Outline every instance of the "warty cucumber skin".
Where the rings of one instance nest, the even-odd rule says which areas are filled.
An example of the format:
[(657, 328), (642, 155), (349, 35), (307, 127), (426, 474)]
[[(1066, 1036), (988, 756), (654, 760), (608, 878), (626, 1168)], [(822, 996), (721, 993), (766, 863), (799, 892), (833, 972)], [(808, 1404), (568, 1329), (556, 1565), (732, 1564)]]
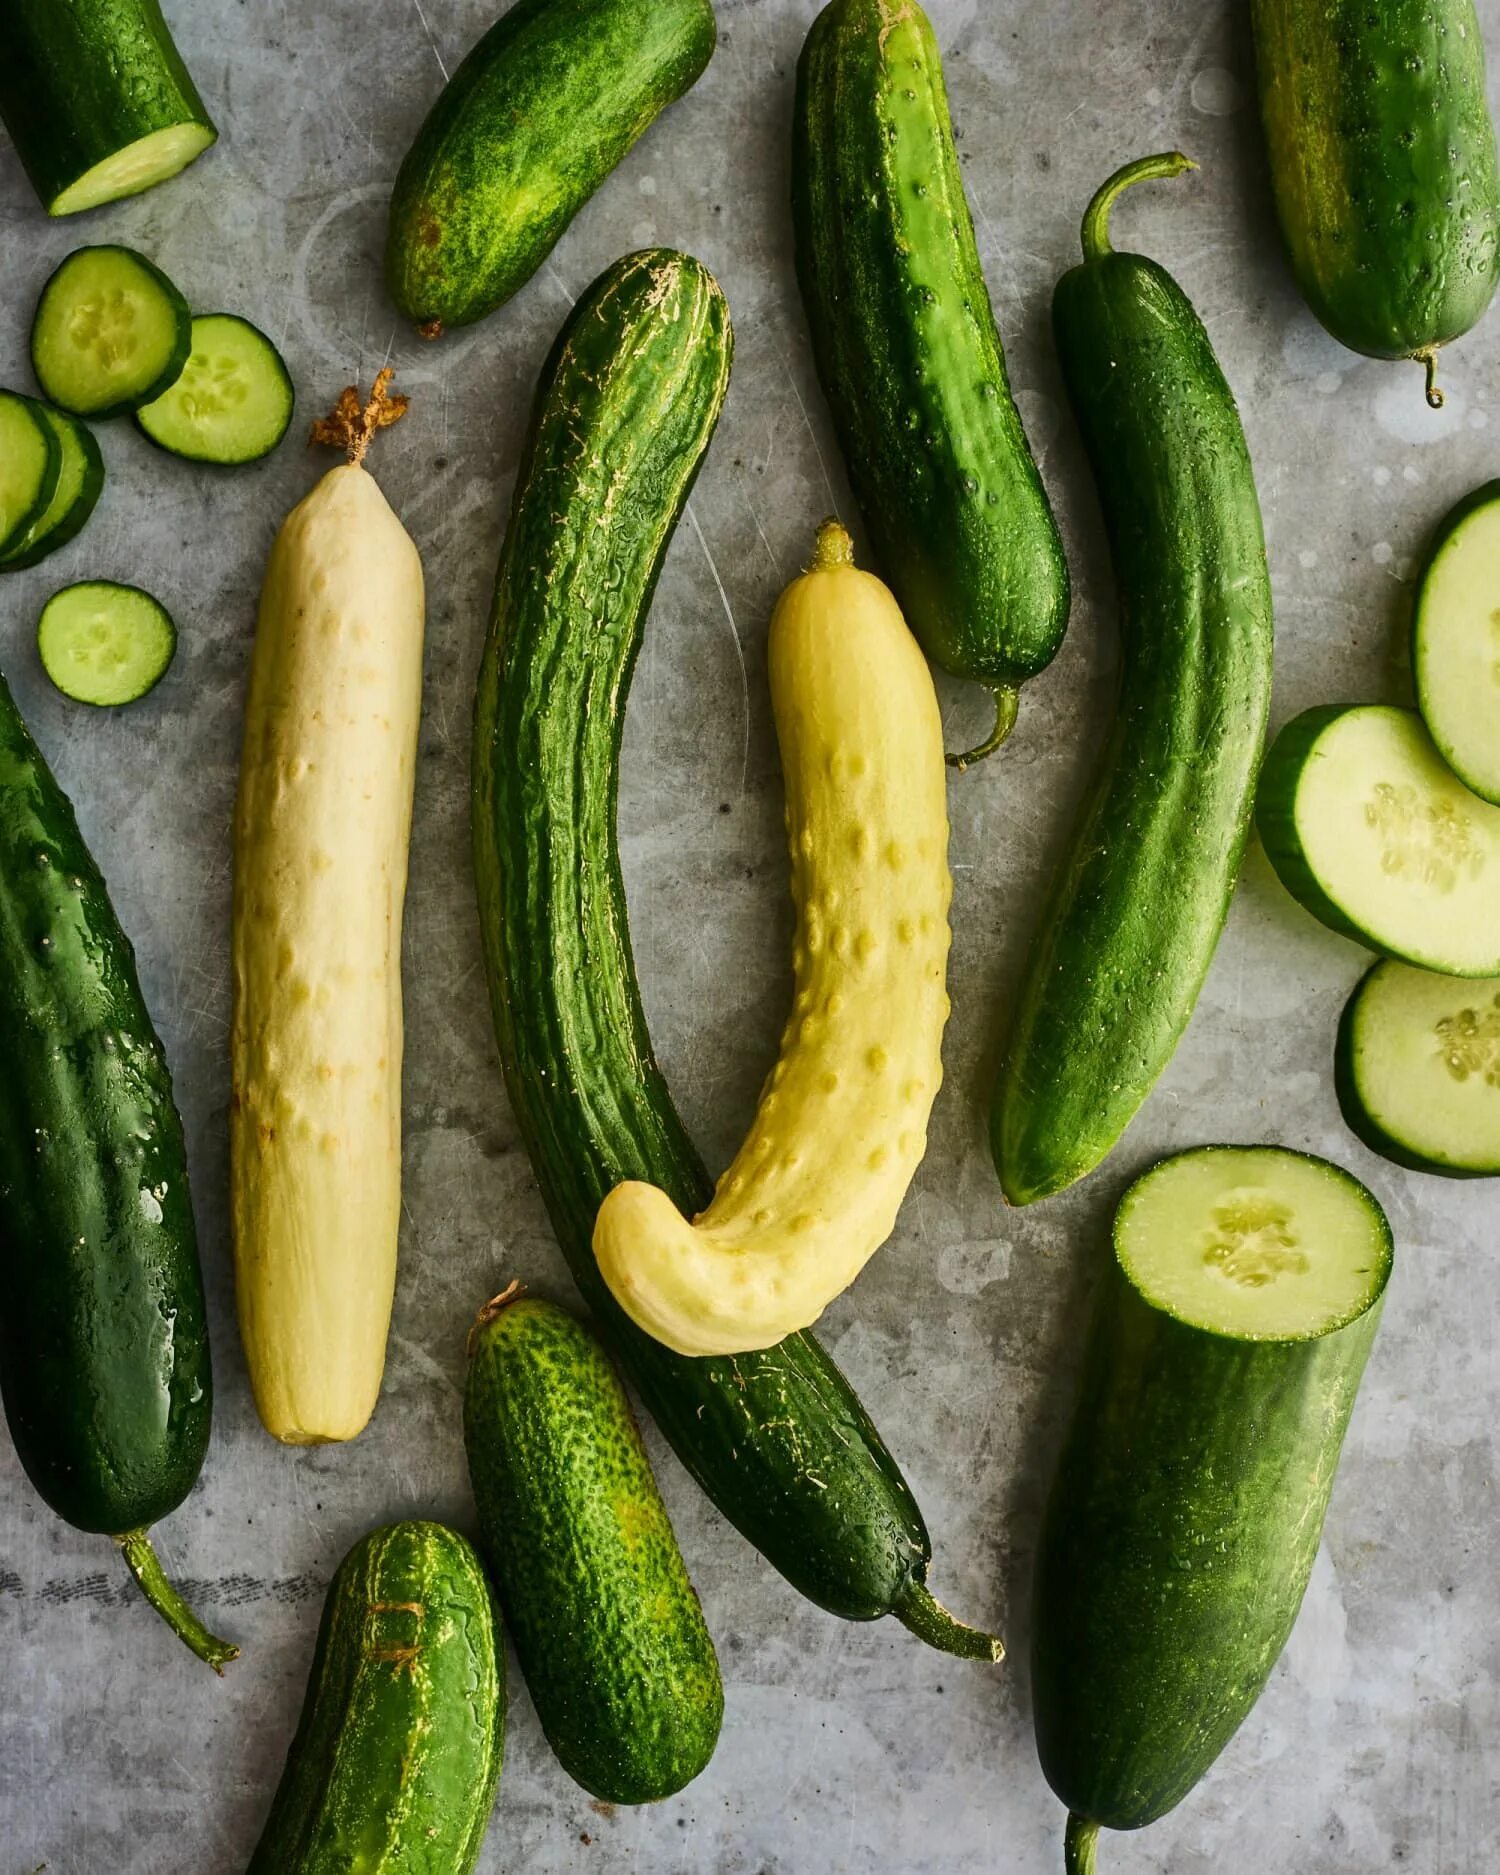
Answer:
[(600, 1346), (583, 1326), (551, 1302), (525, 1298), (504, 1304), (475, 1330), (465, 1397), (465, 1439), (484, 1548), (531, 1697), (548, 1740), (564, 1769), (593, 1796), (610, 1803), (642, 1804), (670, 1797), (705, 1769), (718, 1742), (724, 1696), (715, 1652), (621, 1383)]
[(167, 1515), (187, 1496), (201, 1468), (209, 1438), (212, 1390), (209, 1346), (183, 1136), (165, 1057), (142, 998), (132, 949), (64, 796), (0, 678), (0, 1030), (6, 1041), (0, 1103), (0, 1390), (18, 1455), (34, 1486), (57, 1514), (82, 1530), (120, 1536)]
[(514, 294), (541, 265), (573, 218), (663, 108), (690, 90), (708, 64), (718, 32), (710, 0), (517, 0), (472, 49), (438, 99), (401, 166), (393, 192), (386, 256), (388, 286), (398, 308), (421, 327), (441, 330), (479, 320)]
[(1464, 334), (1482, 317), (1494, 293), (1500, 261), (1500, 189), (1494, 132), (1486, 101), (1484, 47), (1473, 0), (1252, 0), (1262, 114), (1279, 219), (1298, 284), (1315, 314), (1336, 338), (1358, 352), (1381, 358), (1412, 357)]
[(1006, 1197), (1019, 1205), (1053, 1194), (1085, 1175), (1113, 1148), (1157, 1080), (1186, 1028), (1222, 929), (1247, 840), (1271, 692), (1273, 616), (1261, 518), (1250, 460), (1234, 401), (1197, 314), (1166, 271), (1143, 255), (1110, 253), (1070, 270), (1056, 288), (1054, 322), (1064, 375), (1098, 488), (1116, 577), (1122, 644), (1120, 695), (1105, 750), (1033, 943), (992, 1115), (992, 1147)]
[(251, 1858), (246, 1875), (469, 1875), (477, 1861), (493, 1805), (503, 1757), (505, 1710), (504, 1654), (491, 1592), (478, 1556), (465, 1538), (437, 1523), (413, 1521), (377, 1529), (356, 1543), (334, 1577), (325, 1602), (304, 1707), (264, 1832)]
[(939, 50), (931, 25), (914, 0), (834, 0), (815, 20), (798, 63), (792, 178), (797, 267), (819, 374), (876, 556), (915, 635), (932, 661), (955, 676), (995, 686), (1017, 686), (1049, 664), (1062, 642), (1071, 601), (1067, 565), (1044, 489), (1012, 397), (1000, 338), (981, 266), (951, 128)]

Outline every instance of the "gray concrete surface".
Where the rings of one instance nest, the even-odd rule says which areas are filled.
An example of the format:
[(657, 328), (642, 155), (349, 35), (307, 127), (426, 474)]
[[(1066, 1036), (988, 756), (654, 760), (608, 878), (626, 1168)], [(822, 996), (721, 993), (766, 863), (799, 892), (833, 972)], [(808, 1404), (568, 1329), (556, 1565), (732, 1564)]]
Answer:
[[(673, 241), (717, 269), (735, 312), (739, 354), (725, 418), (663, 578), (631, 704), (621, 814), (638, 958), (665, 1068), (711, 1162), (722, 1165), (742, 1132), (783, 1019), (790, 919), (763, 658), (767, 613), (826, 509), (851, 507), (802, 328), (785, 213), (791, 74), (813, 0), (718, 0), (722, 44), (701, 86), (657, 125), (578, 220), (540, 276), (499, 316), (430, 350), (398, 327), (377, 271), (389, 179), (440, 82), (494, 14), (494, 0), (168, 1), (223, 136), (219, 147), (173, 185), (74, 224), (47, 225), (8, 150), (0, 152), (0, 381), (26, 385), (25, 334), (36, 289), (79, 240), (125, 239), (158, 258), (198, 307), (241, 310), (284, 345), (306, 419), (390, 356), (414, 409), (379, 446), (378, 476), (423, 550), (432, 608), (408, 925), (407, 1222), (385, 1393), (370, 1431), (350, 1448), (288, 1452), (258, 1429), (236, 1337), (224, 1216), (229, 827), (255, 591), (274, 527), (320, 470), (295, 440), (252, 470), (215, 475), (163, 458), (121, 423), (102, 434), (112, 482), (92, 526), (62, 557), (4, 583), (0, 657), (109, 877), (179, 1079), (212, 1305), (219, 1415), (201, 1487), (159, 1533), (168, 1562), (244, 1657), (219, 1684), (137, 1602), (110, 1547), (54, 1520), (0, 1443), (0, 1875), (200, 1875), (241, 1869), (259, 1829), (300, 1699), (324, 1582), (351, 1541), (374, 1522), (415, 1513), (470, 1522), (458, 1417), (463, 1334), (474, 1305), (514, 1275), (565, 1298), (571, 1292), (506, 1108), (491, 1043), (466, 855), (469, 709), (488, 593), (535, 373), (570, 299), (626, 247)], [(480, 1868), (562, 1875), (604, 1869), (671, 1875), (1045, 1875), (1060, 1868), (1060, 1814), (1034, 1762), (1025, 1667), (1030, 1555), (1107, 1215), (1125, 1179), (1162, 1151), (1208, 1139), (1281, 1141), (1327, 1153), (1368, 1179), (1390, 1208), (1401, 1257), (1301, 1622), (1262, 1702), (1198, 1793), (1146, 1836), (1106, 1841), (1111, 1875), (1461, 1875), (1500, 1861), (1500, 1505), (1495, 1488), (1500, 1290), (1494, 1188), (1410, 1177), (1369, 1156), (1342, 1130), (1329, 1078), (1332, 1028), (1364, 955), (1298, 912), (1254, 853), (1198, 1015), (1167, 1076), (1112, 1161), (1078, 1191), (1016, 1216), (1003, 1212), (984, 1144), (984, 1107), (1027, 936), (1107, 710), (1116, 644), (1099, 521), (1048, 341), (1047, 304), (1090, 191), (1120, 159), (1179, 143), (1203, 162), (1199, 177), (1137, 194), (1117, 231), (1170, 266), (1200, 307), (1242, 405), (1263, 493), (1279, 612), (1276, 720), (1323, 700), (1408, 697), (1404, 642), (1413, 555), (1452, 499), (1493, 472), (1500, 389), (1494, 317), (1446, 360), (1447, 410), (1426, 411), (1416, 372), (1344, 354), (1300, 306), (1276, 246), (1252, 115), (1245, 8), (1226, 0), (934, 0), (975, 220), (1027, 422), (1064, 523), (1078, 591), (1067, 649), (1031, 689), (1008, 754), (953, 785), (954, 1007), (931, 1147), (891, 1243), (826, 1319), (827, 1335), (908, 1470), (935, 1535), (934, 1587), (960, 1611), (1010, 1634), (1013, 1662), (998, 1672), (936, 1658), (894, 1626), (848, 1627), (800, 1601), (711, 1509), (657, 1441), (662, 1481), (722, 1655), (729, 1695), (721, 1750), (695, 1787), (650, 1812), (601, 1814), (552, 1762), (517, 1677), (503, 1792)], [(30, 638), (45, 593), (85, 574), (143, 582), (168, 601), (183, 630), (178, 663), (148, 702), (115, 716), (86, 714), (46, 686)], [(981, 700), (944, 690), (952, 739), (979, 726)], [(1500, 0), (1480, 4), (1500, 40)]]

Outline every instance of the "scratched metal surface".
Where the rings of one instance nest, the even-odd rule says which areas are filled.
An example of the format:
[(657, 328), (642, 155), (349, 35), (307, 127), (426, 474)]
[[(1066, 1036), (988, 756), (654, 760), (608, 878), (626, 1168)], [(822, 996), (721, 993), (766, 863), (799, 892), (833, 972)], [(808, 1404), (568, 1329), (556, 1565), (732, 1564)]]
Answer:
[[(763, 655), (767, 612), (825, 510), (850, 506), (801, 324), (785, 212), (791, 75), (812, 0), (719, 0), (721, 47), (698, 90), (654, 128), (503, 314), (430, 350), (398, 328), (377, 271), (388, 182), (435, 89), (493, 15), (493, 0), (323, 0), (167, 5), (224, 136), (182, 180), (76, 224), (49, 226), (0, 150), (0, 381), (26, 385), (24, 335), (37, 288), (78, 240), (125, 239), (156, 257), (199, 307), (241, 310), (283, 344), (306, 418), (389, 356), (414, 400), (411, 418), (381, 442), (377, 474), (423, 550), (432, 608), (408, 925), (407, 1222), (385, 1393), (370, 1431), (353, 1447), (288, 1452), (258, 1430), (235, 1335), (224, 1217), (229, 827), (254, 596), (272, 530), (319, 470), (294, 441), (261, 467), (217, 476), (159, 456), (120, 423), (102, 435), (111, 481), (97, 518), (63, 556), (5, 583), (0, 657), (109, 877), (179, 1080), (210, 1292), (218, 1379), (216, 1436), (200, 1488), (159, 1533), (169, 1564), (244, 1657), (219, 1684), (137, 1602), (109, 1545), (58, 1524), (0, 1449), (0, 1875), (195, 1875), (241, 1868), (259, 1829), (298, 1706), (324, 1583), (351, 1540), (378, 1520), (419, 1513), (470, 1523), (458, 1417), (463, 1331), (475, 1305), (513, 1275), (564, 1297), (570, 1290), (506, 1108), (491, 1046), (467, 864), (467, 726), (486, 601), (534, 376), (569, 299), (626, 247), (674, 241), (719, 271), (739, 333), (726, 416), (662, 580), (631, 705), (621, 811), (636, 944), (655, 1033), (678, 1101), (716, 1165), (733, 1150), (776, 1042), (786, 992), (789, 919)], [(656, 1441), (662, 1480), (721, 1652), (729, 1694), (722, 1748), (698, 1784), (655, 1810), (602, 1815), (551, 1761), (518, 1680), (501, 1797), (482, 1870), (1024, 1875), (1058, 1869), (1060, 1820), (1030, 1746), (1026, 1664), (1029, 1561), (1105, 1220), (1124, 1179), (1158, 1153), (1205, 1139), (1274, 1140), (1329, 1153), (1367, 1178), (1390, 1207), (1401, 1257), (1301, 1623), (1263, 1701), (1199, 1792), (1149, 1835), (1106, 1843), (1115, 1875), (1479, 1870), (1500, 1850), (1500, 1502), (1495, 1489), (1500, 1284), (1493, 1191), (1407, 1176), (1370, 1157), (1341, 1129), (1328, 1076), (1332, 1027), (1363, 956), (1295, 911), (1254, 854), (1200, 1010), (1171, 1070), (1110, 1165), (1078, 1191), (1018, 1216), (1003, 1213), (984, 1145), (984, 1105), (1025, 942), (1108, 706), (1114, 634), (1098, 519), (1047, 337), (1047, 303), (1091, 188), (1124, 157), (1180, 143), (1204, 163), (1196, 179), (1140, 193), (1119, 215), (1119, 236), (1166, 261), (1197, 301), (1240, 398), (1261, 480), (1279, 608), (1277, 721), (1318, 700), (1407, 696), (1403, 638), (1413, 554), (1452, 499), (1491, 472), (1500, 383), (1494, 319), (1447, 360), (1448, 409), (1429, 414), (1413, 372), (1345, 355), (1298, 305), (1275, 245), (1250, 109), (1244, 9), (1225, 0), (934, 0), (976, 224), (1027, 422), (1063, 520), (1079, 592), (1067, 649), (1027, 696), (1009, 752), (953, 786), (954, 1007), (931, 1147), (893, 1241), (826, 1321), (828, 1336), (910, 1474), (935, 1534), (934, 1587), (960, 1611), (1008, 1631), (1013, 1663), (998, 1672), (939, 1660), (893, 1625), (846, 1627), (799, 1600), (714, 1513)], [(178, 663), (148, 702), (111, 717), (68, 706), (42, 680), (29, 635), (44, 593), (82, 575), (115, 575), (157, 590), (182, 626)], [(978, 726), (979, 702), (945, 690), (952, 737)]]

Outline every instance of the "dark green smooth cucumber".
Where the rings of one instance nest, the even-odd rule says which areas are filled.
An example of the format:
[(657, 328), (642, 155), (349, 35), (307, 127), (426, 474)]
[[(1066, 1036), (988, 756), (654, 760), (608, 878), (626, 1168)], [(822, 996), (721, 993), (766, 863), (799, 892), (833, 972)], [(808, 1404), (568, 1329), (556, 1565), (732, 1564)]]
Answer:
[(328, 1590), (300, 1723), (265, 1828), (246, 1875), (376, 1875), (470, 1875), (479, 1857), (501, 1770), (505, 1716), (504, 1655), (492, 1597), (478, 1555), (464, 1538), (440, 1524), (413, 1520), (378, 1529), (354, 1544)]
[(1500, 266), (1500, 188), (1494, 128), (1487, 107), (1483, 40), (1473, 0), (1252, 0), (1262, 116), (1279, 219), (1297, 282), (1315, 314), (1335, 337), (1354, 350), (1377, 358), (1421, 360), (1427, 366), (1430, 403), (1443, 403), (1434, 381), (1435, 350), (1471, 329), (1491, 303)]
[(689, 91), (707, 65), (717, 39), (710, 0), (516, 0), (464, 59), (423, 124), (397, 176), (390, 214), (385, 273), (396, 305), (430, 337), (481, 318), (501, 305), (537, 271), (576, 214), (664, 107)]
[(1015, 720), (1017, 687), (1048, 665), (1062, 642), (1069, 610), (1069, 579), (1060, 539), (1010, 391), (1002, 347), (978, 254), (953, 136), (937, 41), (917, 0), (834, 0), (816, 18), (799, 61), (792, 172), (798, 273), (820, 374), (851, 479), (882, 569), (926, 655), (947, 672), (991, 687), (997, 698), (996, 728), (985, 744), (953, 762), (961, 768), (1000, 744)]
[(551, 1746), (569, 1775), (603, 1802), (641, 1804), (671, 1796), (706, 1768), (719, 1738), (724, 1696), (715, 1652), (620, 1379), (592, 1334), (562, 1309), (541, 1299), (519, 1299), (516, 1286), (482, 1310), (473, 1332), (465, 1400), (465, 1436), (484, 1549), (531, 1697)]
[(615, 817), (626, 696), (660, 566), (723, 403), (732, 351), (728, 309), (713, 277), (692, 258), (654, 249), (617, 262), (596, 281), (567, 320), (543, 372), (510, 514), (477, 696), (474, 747), (474, 855), (491, 1002), (511, 1105), (565, 1257), (596, 1321), (679, 1458), (725, 1515), (805, 1595), (841, 1617), (868, 1620), (893, 1612), (935, 1646), (993, 1659), (995, 1643), (947, 1618), (923, 1585), (931, 1550), (922, 1517), (900, 1473), (847, 1382), (810, 1334), (794, 1335), (768, 1351), (714, 1360), (680, 1357), (635, 1327), (614, 1302), (592, 1256), (593, 1221), (605, 1194), (625, 1178), (650, 1180), (691, 1216), (708, 1202), (712, 1186), (676, 1111), (651, 1048), (632, 957)]
[(1152, 157), (1119, 172), (1097, 195), (1084, 220), (1084, 262), (1059, 281), (1053, 320), (1065, 379), (1098, 486), (1116, 576), (1123, 650), (1118, 706), (1103, 756), (1033, 944), (992, 1116), (992, 1148), (1006, 1197), (1019, 1205), (1056, 1193), (1085, 1175), (1111, 1151), (1169, 1061), (1192, 1012), (1223, 926), (1247, 839), (1271, 691), (1273, 618), (1261, 518), (1251, 465), (1236, 407), (1200, 320), (1174, 280), (1150, 258), (1110, 249), (1106, 221), (1118, 192), (1136, 180), (1182, 173), (1185, 157)]
[(0, 678), (0, 1023), (5, 1063), (0, 1093), (0, 1387), (18, 1457), (50, 1508), (78, 1529), (114, 1535), (147, 1596), (191, 1648), (217, 1669), (237, 1651), (206, 1633), (161, 1577), (144, 1530), (181, 1504), (198, 1476), (208, 1444), (211, 1409), (210, 1355), (183, 1136), (167, 1064), (143, 1001), (132, 952), (66, 800)]

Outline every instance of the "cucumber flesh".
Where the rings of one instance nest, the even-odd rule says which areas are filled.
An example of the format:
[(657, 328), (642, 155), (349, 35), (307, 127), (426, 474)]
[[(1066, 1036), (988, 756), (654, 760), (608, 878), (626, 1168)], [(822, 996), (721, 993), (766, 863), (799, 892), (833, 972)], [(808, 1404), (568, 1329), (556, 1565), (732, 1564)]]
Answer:
[(294, 404), (293, 387), (284, 363), (272, 342), (257, 328), (238, 316), (220, 313), (193, 318), (191, 352), (180, 375), (161, 397), (137, 410), (136, 421), (146, 436), (164, 450), (187, 459), (225, 465), (245, 464), (267, 455), (282, 439), (290, 423)]
[(175, 176), (215, 141), (215, 130), (203, 123), (184, 123), (155, 130), (95, 165), (48, 204), (48, 213), (55, 218), (85, 211), (140, 192)]
[(1500, 978), (1462, 981), (1385, 960), (1366, 974), (1347, 1004), (1339, 1032), (1336, 1084), (1342, 1110), (1352, 1130), (1374, 1151), (1408, 1168), (1454, 1177), (1500, 1175)]
[(1420, 711), (1443, 758), (1472, 791), (1491, 803), (1500, 803), (1500, 482), (1493, 482), (1471, 495), (1445, 523), (1423, 574), (1415, 612), (1413, 666)]
[(1448, 770), (1416, 712), (1386, 705), (1310, 710), (1282, 730), (1266, 759), (1256, 812), (1267, 854), (1286, 887), (1325, 924), (1388, 955), (1454, 976), (1500, 976), (1500, 809), (1475, 796)]
[(1383, 1290), (1391, 1256), (1388, 1226), (1374, 1201), (1358, 1182), (1327, 1162), (1279, 1148), (1207, 1147), (1172, 1158), (1138, 1181), (1124, 1198), (1116, 1223), (1116, 1255), (1129, 1282), (1152, 1308), (1197, 1329), (1240, 1341), (1293, 1341), (1321, 1337), (1361, 1316)]
[(78, 416), (103, 418), (127, 411), (160, 395), (177, 376), (187, 358), (191, 340), (191, 315), (181, 292), (150, 262), (129, 247), (102, 245), (77, 249), (62, 262), (43, 289), (31, 335), (32, 364), (43, 393), (56, 405)]
[(0, 555), (18, 547), (48, 506), (55, 491), (61, 468), (61, 448), (36, 401), (13, 392), (0, 391)]
[(97, 503), (104, 481), (103, 460), (95, 438), (84, 423), (50, 406), (38, 403), (35, 408), (58, 440), (60, 452), (59, 474), (51, 500), (10, 549), (0, 556), (0, 571), (15, 571), (34, 565), (71, 541), (85, 525)]
[(169, 667), (176, 648), (176, 631), (171, 617), (159, 601), (140, 589), (103, 580), (65, 586), (46, 603), (38, 625), (38, 649), (42, 664), (55, 686), (70, 699), (97, 706), (116, 706), (136, 700), (151, 690)]

